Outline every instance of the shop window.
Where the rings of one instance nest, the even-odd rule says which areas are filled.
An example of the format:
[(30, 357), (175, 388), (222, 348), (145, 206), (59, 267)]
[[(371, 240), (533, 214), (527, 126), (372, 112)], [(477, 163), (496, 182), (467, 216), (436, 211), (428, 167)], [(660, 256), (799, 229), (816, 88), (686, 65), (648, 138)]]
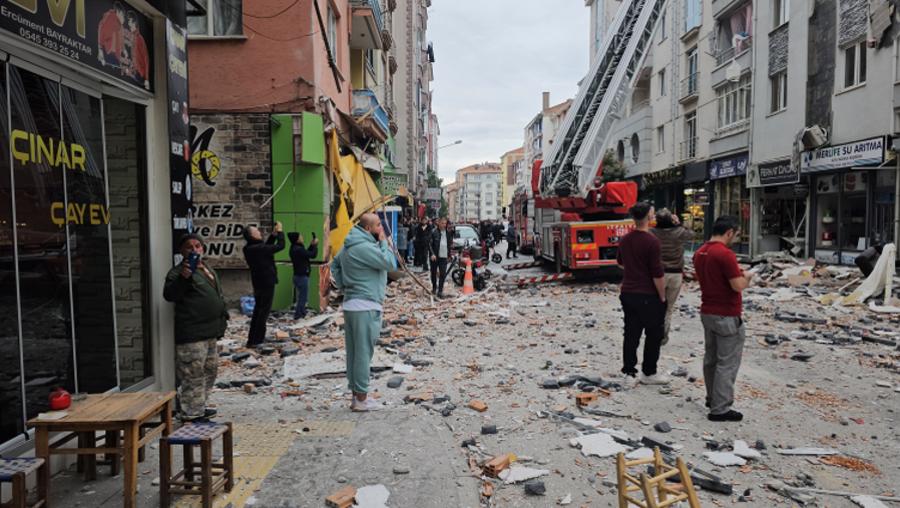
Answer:
[(778, 112), (787, 108), (787, 71), (784, 70), (770, 77), (770, 93), (771, 97), (770, 108), (770, 113)]
[(844, 88), (849, 88), (855, 86), (864, 84), (866, 80), (867, 66), (867, 50), (865, 40), (844, 49)]
[(716, 180), (715, 195), (715, 217), (720, 217), (724, 215), (731, 215), (739, 218), (741, 226), (740, 238), (734, 247), (737, 252), (747, 252), (750, 229), (749, 225), (750, 215), (750, 195), (749, 190), (746, 186), (744, 177), (733, 177)]
[(777, 28), (783, 24), (788, 22), (790, 12), (790, 0), (773, 0), (773, 28)]
[(888, 243), (894, 241), (894, 207), (896, 206), (895, 187), (897, 174), (895, 168), (890, 168), (876, 171), (875, 200), (872, 221), (873, 219), (872, 235), (870, 239), (870, 243)]
[(206, 15), (188, 16), (188, 34), (196, 36), (219, 37), (239, 36), (243, 35), (242, 8), (242, 0), (195, 0), (199, 5), (205, 9)]
[(816, 244), (817, 248), (847, 251), (859, 251), (865, 249), (867, 245), (866, 222), (868, 173), (861, 171), (853, 171), (842, 174), (823, 175), (816, 179), (817, 206), (816, 217), (817, 233)]
[[(0, 160), (0, 270), (4, 275), (0, 277), (0, 443), (8, 441), (24, 432), (24, 406), (20, 360), (21, 354), (19, 339), (19, 310), (17, 298), (18, 291), (17, 287), (13, 237), (14, 233), (13, 196), (10, 177), (10, 158), (4, 155)], [(5, 66), (0, 66), (0, 122), (3, 126), (0, 130), (0, 153), (9, 154), (6, 72)]]

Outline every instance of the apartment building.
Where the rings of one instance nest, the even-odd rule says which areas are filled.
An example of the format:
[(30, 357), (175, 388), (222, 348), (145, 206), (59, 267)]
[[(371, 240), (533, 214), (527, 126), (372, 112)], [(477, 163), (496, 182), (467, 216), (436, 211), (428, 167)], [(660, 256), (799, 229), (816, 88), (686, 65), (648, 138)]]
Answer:
[[(656, 28), (653, 43), (607, 146), (626, 167), (626, 176), (640, 183), (641, 197), (677, 211), (696, 234), (697, 245), (717, 215), (731, 214), (741, 218), (742, 232), (736, 251), (747, 255), (787, 249), (828, 262), (849, 263), (866, 246), (896, 237), (896, 170), (893, 165), (892, 136), (898, 131), (900, 96), (892, 90), (898, 75), (898, 28), (887, 14), (887, 3), (827, 0), (676, 0), (669, 3)], [(602, 31), (614, 13), (609, 3), (590, 2), (593, 31)]]
[(519, 147), (506, 153), (500, 158), (501, 172), (501, 180), (502, 184), (501, 199), (502, 213), (506, 215), (506, 209), (510, 206), (516, 187), (517, 172), (522, 170), (524, 158), (524, 147)]
[(459, 221), (459, 186), (455, 181), (443, 186), (443, 196), (447, 203), (447, 217), (451, 222), (455, 222)]
[(502, 186), (501, 175), (501, 165), (497, 163), (486, 162), (472, 165), (457, 170), (455, 181), (458, 187), (457, 221), (469, 221), (498, 220), (502, 218), (501, 207)]
[(547, 153), (557, 131), (573, 103), (572, 99), (551, 106), (551, 93), (545, 90), (542, 94), (542, 109), (526, 126), (524, 130), (523, 162), (520, 166), (520, 170), (516, 175), (515, 186), (522, 189), (529, 197), (531, 194), (530, 181), (532, 169), (536, 160), (542, 160), (544, 153)]
[(434, 78), (432, 65), (435, 61), (434, 45), (427, 40), (428, 10), (432, 0), (389, 0), (390, 5), (396, 5), (392, 33), (396, 42), (395, 58), (397, 71), (394, 85), (398, 130), (396, 141), (397, 167), (408, 177), (408, 188), (414, 197), (422, 199), (427, 188), (427, 174), (429, 167), (436, 169), (436, 165), (429, 165), (429, 160), (436, 157), (436, 131), (431, 128), (432, 116), (431, 84)]

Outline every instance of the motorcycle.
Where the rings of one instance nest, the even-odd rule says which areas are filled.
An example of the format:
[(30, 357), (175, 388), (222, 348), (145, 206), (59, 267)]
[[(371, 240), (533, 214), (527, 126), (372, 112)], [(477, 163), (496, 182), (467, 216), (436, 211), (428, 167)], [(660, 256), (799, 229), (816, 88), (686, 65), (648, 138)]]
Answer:
[[(465, 259), (471, 259), (471, 245), (466, 243), (466, 246), (451, 257), (448, 264), (448, 271), (455, 285), (459, 287), (463, 286), (465, 277)], [(473, 286), (477, 291), (481, 291), (486, 288), (486, 281), (491, 278), (493, 274), (487, 267), (487, 259), (483, 258), (472, 261), (472, 266)]]

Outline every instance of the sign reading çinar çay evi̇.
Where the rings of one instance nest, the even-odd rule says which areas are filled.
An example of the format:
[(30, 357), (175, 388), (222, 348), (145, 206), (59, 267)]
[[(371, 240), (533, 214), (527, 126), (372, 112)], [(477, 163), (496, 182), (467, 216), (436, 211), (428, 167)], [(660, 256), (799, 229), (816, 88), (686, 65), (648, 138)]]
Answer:
[(153, 91), (153, 45), (151, 20), (121, 0), (4, 0), (0, 6), (0, 30), (62, 56), (69, 60), (97, 70), (113, 78), (149, 91)]

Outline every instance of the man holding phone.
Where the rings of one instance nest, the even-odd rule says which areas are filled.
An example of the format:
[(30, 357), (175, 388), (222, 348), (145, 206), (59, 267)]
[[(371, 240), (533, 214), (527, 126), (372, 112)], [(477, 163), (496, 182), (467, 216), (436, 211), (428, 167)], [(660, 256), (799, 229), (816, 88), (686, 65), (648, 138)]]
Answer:
[(195, 421), (215, 416), (215, 411), (206, 407), (209, 394), (216, 380), (218, 361), (217, 340), (224, 336), (228, 318), (228, 314), (219, 278), (215, 272), (203, 262), (204, 245), (198, 236), (189, 234), (183, 236), (179, 244), (183, 261), (172, 268), (167, 275), (164, 286), (164, 298), (168, 301), (175, 303), (175, 328), (176, 372), (180, 416), (183, 421)]
[(303, 236), (296, 232), (292, 232), (288, 234), (288, 238), (291, 244), (290, 251), (290, 256), (293, 267), (293, 280), (297, 293), (297, 301), (294, 313), (294, 319), (303, 319), (306, 315), (306, 307), (308, 295), (308, 287), (310, 271), (310, 261), (318, 255), (318, 241), (314, 232), (312, 234), (312, 240), (308, 248), (305, 246)]
[(248, 338), (247, 347), (256, 347), (263, 343), (266, 333), (266, 322), (273, 303), (275, 287), (278, 281), (274, 255), (285, 248), (285, 241), (281, 222), (276, 222), (273, 231), (264, 243), (262, 239), (262, 234), (256, 226), (248, 226), (243, 233), (247, 243), (242, 250), (250, 270), (255, 302)]

